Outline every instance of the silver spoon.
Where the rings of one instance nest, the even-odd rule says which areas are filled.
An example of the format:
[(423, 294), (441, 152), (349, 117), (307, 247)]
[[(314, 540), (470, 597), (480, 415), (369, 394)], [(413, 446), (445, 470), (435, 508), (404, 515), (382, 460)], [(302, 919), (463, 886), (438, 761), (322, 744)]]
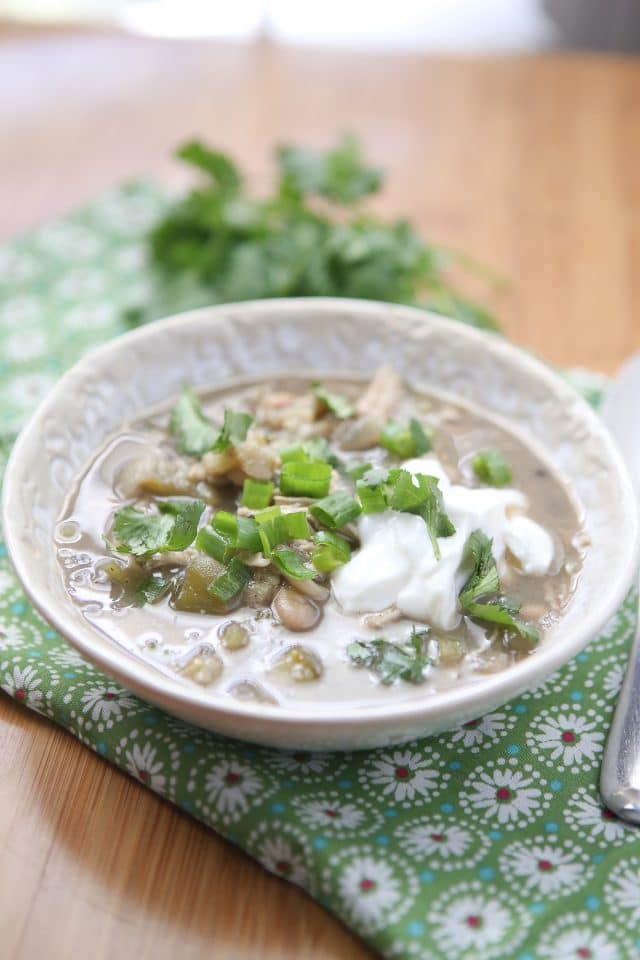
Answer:
[[(636, 635), (604, 752), (600, 780), (600, 791), (603, 802), (616, 815), (629, 823), (640, 825), (640, 629)], [(640, 353), (625, 363), (606, 391), (602, 409), (603, 419), (616, 440), (628, 469), (637, 497), (640, 503)]]

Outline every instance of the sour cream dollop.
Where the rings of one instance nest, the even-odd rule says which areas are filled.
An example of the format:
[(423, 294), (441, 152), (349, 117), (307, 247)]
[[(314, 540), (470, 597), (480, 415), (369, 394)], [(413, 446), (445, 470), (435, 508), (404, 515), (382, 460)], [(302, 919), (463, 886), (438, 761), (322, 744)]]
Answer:
[(506, 549), (515, 557), (524, 573), (538, 576), (548, 573), (554, 559), (554, 542), (547, 531), (525, 515), (528, 505), (527, 498), (518, 490), (488, 488), (472, 489), (451, 483), (439, 461), (433, 456), (405, 461), (402, 466), (414, 475), (420, 473), (438, 477), (446, 511), (456, 529), (454, 536), (438, 539), (441, 557), (436, 559), (426, 525), (421, 517), (392, 511), (361, 517), (358, 523), (361, 547), (349, 562), (337, 570), (333, 576), (333, 590), (338, 602), (347, 613), (377, 612), (395, 603), (404, 616), (429, 623), (440, 630), (453, 630), (458, 624), (461, 617), (457, 596), (469, 573), (460, 569), (465, 544), (471, 532), (479, 528), (493, 540), (493, 553), (499, 568), (503, 568)]

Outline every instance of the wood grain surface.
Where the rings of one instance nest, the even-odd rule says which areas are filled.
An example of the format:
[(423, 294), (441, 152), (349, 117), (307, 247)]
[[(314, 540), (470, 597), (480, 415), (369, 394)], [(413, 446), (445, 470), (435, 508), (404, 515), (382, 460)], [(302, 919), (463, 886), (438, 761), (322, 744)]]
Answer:
[[(509, 336), (555, 362), (611, 370), (640, 343), (640, 66), (635, 61), (597, 58), (435, 59), (280, 49), (268, 45), (174, 44), (83, 32), (21, 33), (0, 27), (0, 237), (5, 238), (65, 211), (125, 177), (151, 173), (179, 184), (180, 175), (168, 160), (172, 147), (187, 135), (202, 135), (237, 154), (258, 186), (267, 181), (269, 150), (278, 139), (326, 145), (344, 128), (361, 136), (373, 158), (390, 171), (387, 191), (376, 205), (387, 214), (408, 214), (429, 237), (475, 254), (510, 280), (510, 289), (493, 299)], [(267, 875), (238, 851), (89, 753), (68, 735), (0, 696), (0, 954), (4, 960), (92, 958), (282, 960), (370, 957), (369, 951), (302, 893)]]

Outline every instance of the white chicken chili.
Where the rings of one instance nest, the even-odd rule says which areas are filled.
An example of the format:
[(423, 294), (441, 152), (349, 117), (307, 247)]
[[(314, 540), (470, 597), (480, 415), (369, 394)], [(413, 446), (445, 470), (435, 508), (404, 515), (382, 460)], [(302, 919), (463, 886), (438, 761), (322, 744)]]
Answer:
[(481, 411), (413, 390), (389, 368), (381, 368), (368, 385), (351, 378), (280, 377), (198, 395), (186, 386), (177, 401), (123, 426), (99, 452), (71, 493), (57, 529), (57, 550), (67, 590), (96, 629), (159, 668), (220, 694), (283, 706), (297, 702), (371, 704), (390, 697), (415, 698), (503, 669), (534, 653), (571, 598), (587, 544), (570, 490), (535, 448)]

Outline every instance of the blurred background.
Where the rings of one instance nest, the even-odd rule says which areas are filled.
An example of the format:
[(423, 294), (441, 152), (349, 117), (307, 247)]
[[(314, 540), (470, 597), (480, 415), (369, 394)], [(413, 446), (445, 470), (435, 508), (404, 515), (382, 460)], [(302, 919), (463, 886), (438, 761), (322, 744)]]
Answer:
[(392, 4), (367, 0), (329, 0), (301, 4), (298, 0), (235, 0), (231, 4), (220, 0), (0, 0), (0, 15), (17, 22), (114, 24), (155, 37), (229, 37), (251, 39), (259, 35), (286, 42), (394, 49), (516, 51), (567, 47), (636, 51), (640, 41), (640, 10), (635, 0), (452, 0), (397, 0)]
[(233, 155), (259, 192), (269, 182), (273, 149), (280, 141), (326, 148), (345, 130), (358, 136), (369, 160), (387, 171), (385, 188), (372, 205), (383, 216), (407, 216), (426, 238), (469, 252), (510, 281), (494, 304), (509, 334), (558, 362), (572, 361), (612, 368), (638, 340), (633, 318), (611, 329), (604, 343), (598, 318), (611, 311), (626, 312), (639, 295), (629, 262), (640, 252), (635, 214), (640, 193), (640, 69), (634, 53), (640, 49), (640, 3), (627, 0), (321, 0), (0, 0), (0, 242), (60, 215), (131, 178), (150, 177), (176, 190), (186, 185), (189, 174), (171, 158), (179, 143), (195, 135)]

